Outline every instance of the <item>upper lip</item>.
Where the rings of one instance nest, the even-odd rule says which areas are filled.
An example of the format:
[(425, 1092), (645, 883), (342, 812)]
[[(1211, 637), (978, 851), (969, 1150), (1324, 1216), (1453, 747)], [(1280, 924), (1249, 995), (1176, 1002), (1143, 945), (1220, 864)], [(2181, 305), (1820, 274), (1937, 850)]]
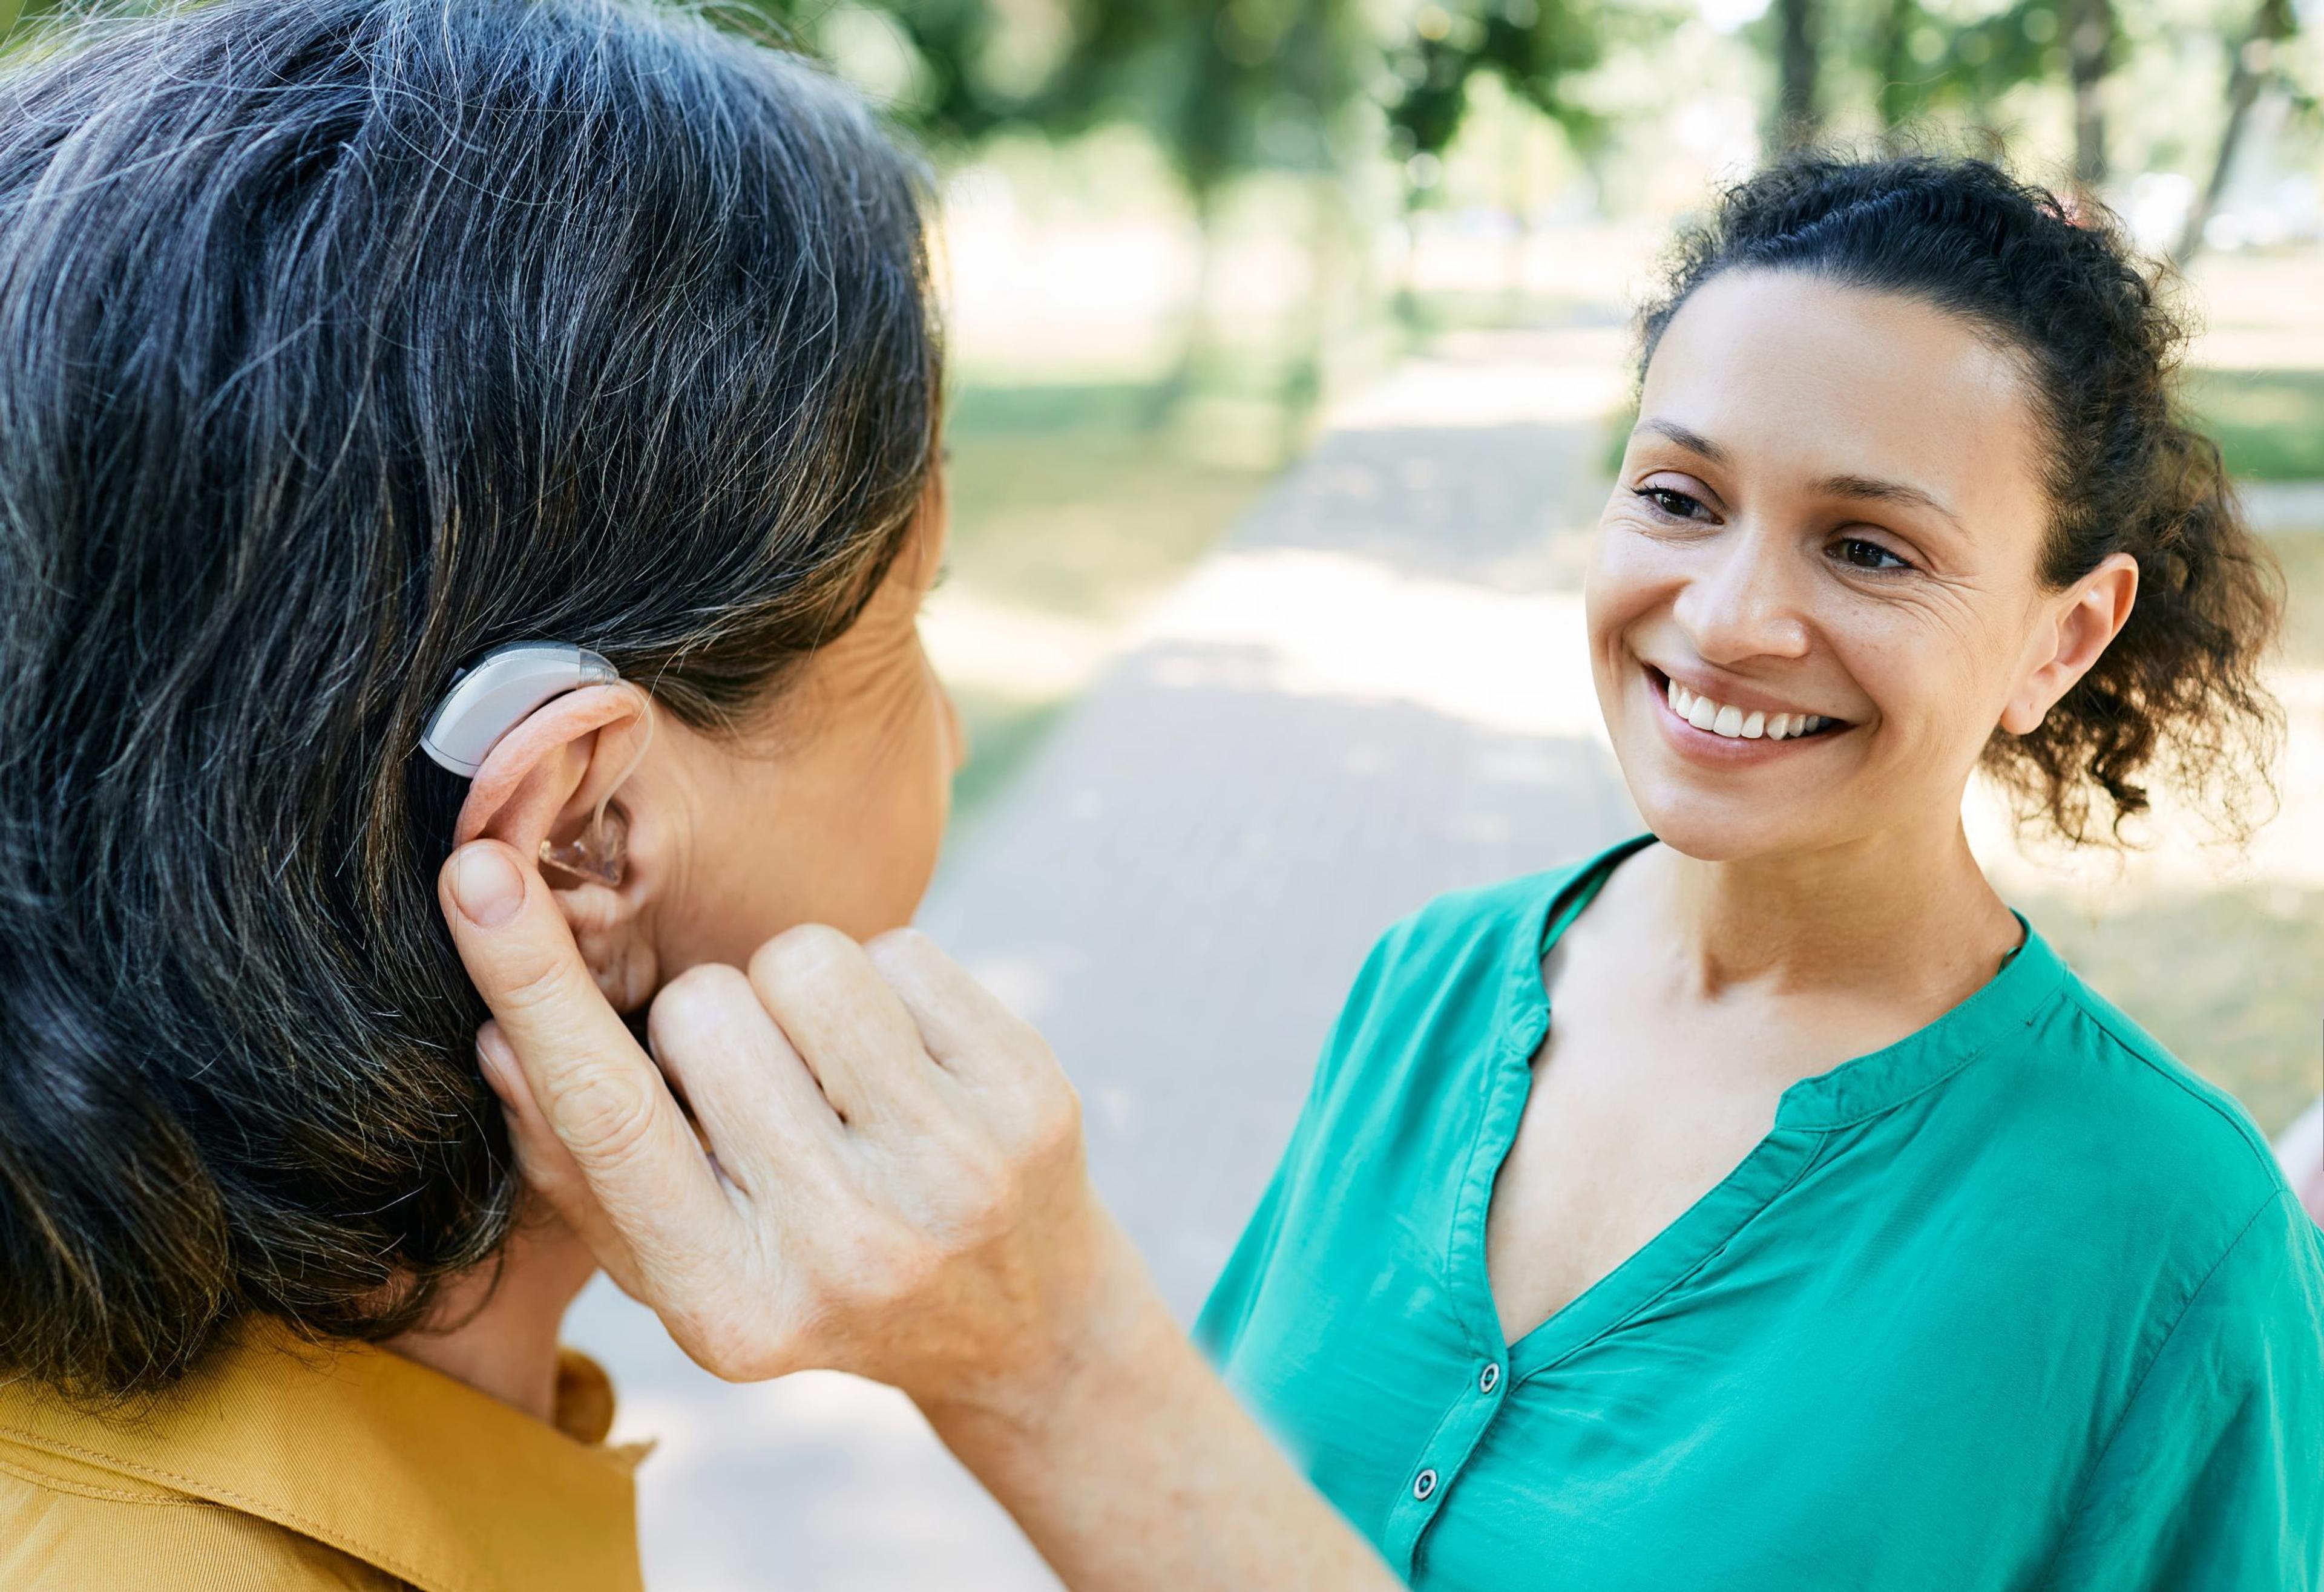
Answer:
[(1730, 705), (1745, 713), (1758, 712), (1825, 717), (1836, 722), (1845, 722), (1840, 715), (1823, 713), (1779, 699), (1743, 684), (1731, 684), (1688, 670), (1674, 669), (1648, 661), (1646, 667), (1687, 688), (1691, 692), (1723, 705)]

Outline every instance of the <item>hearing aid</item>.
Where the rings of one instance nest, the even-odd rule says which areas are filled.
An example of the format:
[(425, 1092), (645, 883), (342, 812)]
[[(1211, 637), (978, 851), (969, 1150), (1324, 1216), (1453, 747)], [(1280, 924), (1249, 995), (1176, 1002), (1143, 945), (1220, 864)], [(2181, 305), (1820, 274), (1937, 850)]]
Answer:
[(498, 647), (459, 673), (430, 717), (421, 738), (421, 748), (438, 765), (464, 778), (473, 778), (494, 747), (530, 714), (559, 696), (591, 685), (620, 685), (639, 696), (647, 731), (621, 776), (601, 793), (590, 822), (574, 840), (561, 844), (544, 837), (538, 856), (542, 865), (577, 880), (619, 887), (625, 873), (628, 820), (620, 808), (609, 807), (611, 796), (634, 772), (650, 743), (653, 723), (650, 698), (599, 654), (570, 643), (518, 642)]

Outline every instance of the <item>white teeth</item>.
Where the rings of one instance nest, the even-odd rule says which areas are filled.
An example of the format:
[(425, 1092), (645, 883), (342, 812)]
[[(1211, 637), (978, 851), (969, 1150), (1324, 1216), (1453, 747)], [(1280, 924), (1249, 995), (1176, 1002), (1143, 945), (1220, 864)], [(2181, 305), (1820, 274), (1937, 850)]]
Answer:
[(1819, 730), (1832, 722), (1824, 716), (1807, 713), (1767, 713), (1759, 710), (1745, 711), (1699, 695), (1666, 676), (1666, 696), (1674, 713), (1698, 728), (1731, 739), (1791, 739)]

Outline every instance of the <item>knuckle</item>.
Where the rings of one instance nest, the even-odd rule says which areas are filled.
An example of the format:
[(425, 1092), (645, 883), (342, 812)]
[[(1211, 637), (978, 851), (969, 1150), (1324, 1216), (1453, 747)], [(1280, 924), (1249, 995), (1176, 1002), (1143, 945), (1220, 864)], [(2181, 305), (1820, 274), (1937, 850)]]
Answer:
[(933, 938), (917, 927), (907, 925), (884, 932), (864, 943), (863, 951), (880, 969), (921, 967), (941, 962), (945, 955)]
[(487, 1003), (505, 1026), (532, 1027), (537, 1013), (557, 1014), (565, 1009), (575, 993), (570, 966), (562, 959), (551, 957), (540, 961), (530, 958), (504, 970), (504, 975), (487, 994)]
[(650, 1139), (654, 1116), (654, 1101), (642, 1079), (621, 1070), (592, 1066), (567, 1077), (551, 1077), (541, 1103), (551, 1126), (575, 1155), (602, 1166), (623, 1164), (636, 1156)]
[(1061, 1081), (1057, 1087), (1038, 1091), (1033, 1103), (1031, 1126), (1034, 1153), (1046, 1156), (1077, 1150), (1083, 1141), (1084, 1125), (1081, 1098), (1074, 1088)]
[(819, 924), (805, 924), (792, 927), (764, 943), (752, 956), (748, 980), (755, 985), (780, 988), (793, 983), (814, 980), (860, 951), (855, 943), (837, 929)]
[(747, 1382), (763, 1379), (776, 1357), (774, 1348), (759, 1333), (741, 1324), (733, 1310), (713, 1309), (691, 1312), (678, 1339), (696, 1362), (724, 1381)]
[(702, 963), (687, 969), (667, 983), (652, 1000), (648, 1019), (650, 1037), (658, 1054), (666, 1044), (681, 1047), (724, 1029), (741, 1003), (746, 1003), (752, 1011), (759, 1008), (748, 978), (739, 970), (721, 963)]

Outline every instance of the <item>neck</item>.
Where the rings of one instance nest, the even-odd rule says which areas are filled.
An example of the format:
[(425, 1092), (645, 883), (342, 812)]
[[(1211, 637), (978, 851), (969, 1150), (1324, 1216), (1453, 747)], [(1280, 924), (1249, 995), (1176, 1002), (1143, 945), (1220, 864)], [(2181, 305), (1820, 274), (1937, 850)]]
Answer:
[(564, 1314), (596, 1268), (586, 1248), (560, 1221), (538, 1220), (520, 1227), (495, 1266), (480, 1267), (447, 1285), (426, 1323), (389, 1340), (384, 1347), (545, 1421), (554, 1419), (560, 1330)]
[(1809, 851), (1727, 861), (1703, 861), (1659, 846), (1663, 901), (1686, 966), (1703, 992), (1713, 996), (1733, 984), (1755, 984), (1772, 990), (1950, 1003), (1981, 985), (2021, 940), (2021, 929), (1978, 866), (1956, 814), (1950, 823), (1895, 831)]

